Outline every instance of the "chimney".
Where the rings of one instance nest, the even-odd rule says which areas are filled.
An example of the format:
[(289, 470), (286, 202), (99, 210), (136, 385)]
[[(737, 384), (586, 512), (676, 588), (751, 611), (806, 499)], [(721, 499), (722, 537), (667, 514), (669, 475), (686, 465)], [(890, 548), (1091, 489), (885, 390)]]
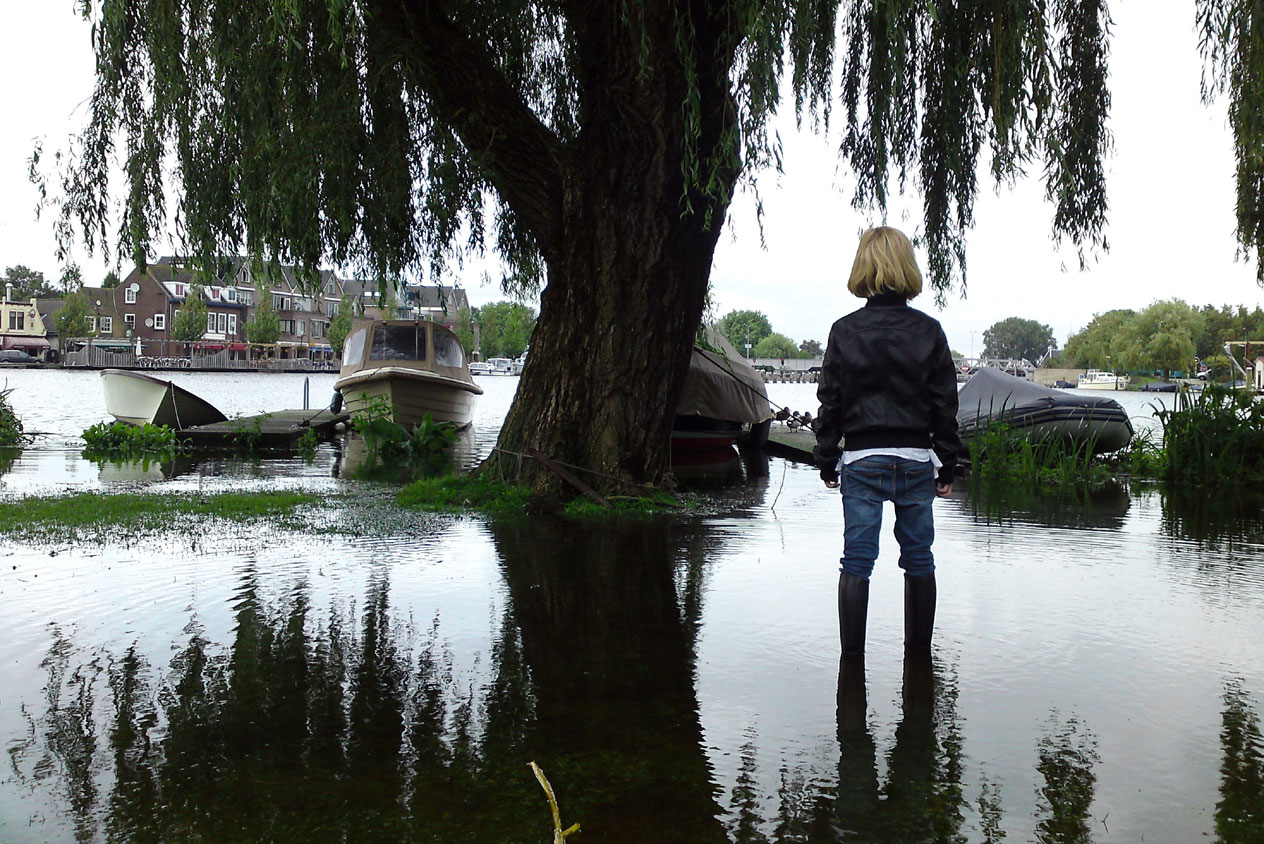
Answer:
[(11, 299), (12, 293), (12, 283), (6, 282), (5, 287), (5, 302), (7, 302)]

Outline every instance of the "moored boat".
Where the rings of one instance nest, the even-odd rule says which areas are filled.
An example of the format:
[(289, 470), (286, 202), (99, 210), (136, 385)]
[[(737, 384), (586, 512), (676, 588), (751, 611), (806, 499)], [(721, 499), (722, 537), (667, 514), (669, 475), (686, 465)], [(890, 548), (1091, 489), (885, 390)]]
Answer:
[(1118, 375), (1114, 372), (1090, 369), (1078, 377), (1078, 388), (1088, 390), (1106, 390), (1111, 391), (1126, 390), (1130, 384), (1130, 375)]
[(459, 340), (450, 330), (436, 323), (410, 320), (360, 320), (355, 323), (345, 342), (341, 370), (334, 387), (352, 413), (368, 409), (373, 403), (382, 403), (394, 421), (407, 427), (416, 426), (428, 413), (434, 421), (448, 421), (462, 428), (471, 422), (474, 399), (484, 391), (474, 382)]
[(731, 448), (746, 429), (750, 429), (754, 441), (767, 438), (768, 426), (773, 416), (762, 377), (716, 329), (707, 328), (705, 346), (695, 346), (674, 421), (671, 443), (673, 452)]
[(963, 439), (979, 434), (995, 421), (1002, 421), (1014, 432), (1033, 440), (1058, 440), (1075, 449), (1085, 448), (1094, 454), (1110, 453), (1125, 447), (1133, 436), (1134, 430), (1126, 410), (1112, 398), (1067, 393), (1017, 378), (992, 368), (981, 368), (958, 393), (958, 423)]
[(167, 380), (134, 371), (104, 368), (101, 373), (107, 411), (117, 420), (138, 426), (146, 424), (165, 425), (175, 430), (226, 421), (227, 417), (207, 401)]

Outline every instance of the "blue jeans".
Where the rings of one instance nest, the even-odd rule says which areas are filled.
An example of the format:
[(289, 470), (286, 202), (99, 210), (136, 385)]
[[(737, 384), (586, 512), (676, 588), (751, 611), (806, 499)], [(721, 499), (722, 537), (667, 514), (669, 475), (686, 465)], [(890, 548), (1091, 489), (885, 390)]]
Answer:
[(935, 469), (931, 463), (912, 461), (892, 456), (876, 455), (843, 466), (840, 481), (844, 514), (844, 555), (841, 559), (841, 571), (864, 580), (870, 577), (877, 557), (883, 502), (889, 500), (894, 503), (896, 519), (894, 533), (900, 548), (899, 566), (910, 576), (924, 576), (934, 573), (934, 562), (931, 548), (934, 537), (932, 503), (935, 497)]

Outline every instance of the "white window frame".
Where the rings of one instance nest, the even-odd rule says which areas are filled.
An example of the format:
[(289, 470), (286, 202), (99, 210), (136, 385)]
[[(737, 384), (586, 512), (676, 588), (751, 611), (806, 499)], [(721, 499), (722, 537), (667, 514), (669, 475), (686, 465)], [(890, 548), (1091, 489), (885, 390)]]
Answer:
[[(165, 314), (158, 313), (160, 314), (154, 314), (153, 319), (153, 326), (155, 330), (166, 330)], [(173, 316), (173, 320), (179, 314), (179, 310), (176, 310)]]
[(113, 318), (109, 316), (102, 316), (100, 319), (101, 333), (112, 333), (112, 324)]
[(130, 286), (125, 289), (125, 304), (135, 304), (137, 300), (136, 290), (135, 292)]
[(136, 316), (133, 312), (132, 314), (124, 314), (124, 322), (127, 327), (134, 330), (136, 326)]
[(227, 334), (235, 336), (238, 333), (237, 328), (237, 322), (238, 316), (235, 312), (227, 315), (228, 320), (227, 325)]
[(217, 313), (217, 333), (223, 334), (227, 332), (228, 320), (228, 314), (224, 312)]

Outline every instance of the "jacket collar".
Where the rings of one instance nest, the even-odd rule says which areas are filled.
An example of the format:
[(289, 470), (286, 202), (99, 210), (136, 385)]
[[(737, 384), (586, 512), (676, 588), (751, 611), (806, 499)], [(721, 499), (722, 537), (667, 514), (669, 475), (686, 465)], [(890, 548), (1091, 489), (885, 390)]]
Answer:
[(865, 307), (898, 307), (907, 306), (907, 300), (903, 294), (892, 292), (888, 292), (873, 296), (866, 301)]

